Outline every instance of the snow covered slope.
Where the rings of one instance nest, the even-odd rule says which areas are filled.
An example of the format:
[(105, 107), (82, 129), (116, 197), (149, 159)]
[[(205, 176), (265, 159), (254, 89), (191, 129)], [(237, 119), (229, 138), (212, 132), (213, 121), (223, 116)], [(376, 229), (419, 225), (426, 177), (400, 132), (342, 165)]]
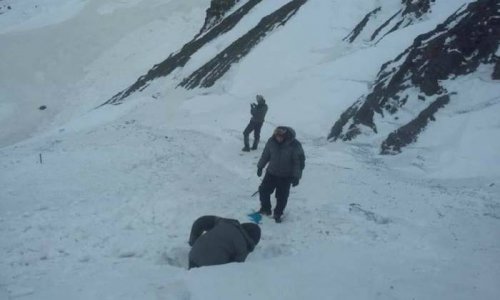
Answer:
[[(496, 54), (498, 50), (500, 33), (498, 17), (499, 4), (495, 1), (481, 1), (462, 6), (445, 21), (429, 32), (416, 37), (412, 45), (396, 58), (383, 65), (369, 94), (359, 100), (348, 109), (335, 124), (329, 136), (332, 139), (352, 140), (360, 135), (365, 127), (372, 130), (375, 134), (386, 134), (387, 130), (393, 130), (381, 144), (381, 154), (401, 153), (402, 148), (416, 141), (420, 133), (428, 127), (430, 121), (434, 121), (438, 111), (441, 112), (442, 108), (455, 101), (454, 95), (463, 95), (461, 88), (450, 91), (446, 88), (446, 80), (456, 80), (461, 76), (473, 74), (484, 80), (486, 86), (478, 87), (480, 91), (491, 91), (491, 94), (477, 93), (473, 99), (466, 101), (460, 99), (459, 103), (473, 102), (475, 105), (486, 106), (498, 100), (496, 96), (500, 90), (493, 87), (494, 81), (500, 79), (493, 71), (500, 62)], [(470, 82), (470, 77), (464, 82)]]
[[(370, 41), (371, 33), (409, 2), (397, 0), (305, 1), (283, 25), (273, 27), (208, 88), (185, 89), (180, 83), (257, 26), (262, 19), (293, 1), (239, 1), (225, 14), (226, 18), (250, 3), (254, 5), (234, 26), (194, 51), (185, 64), (148, 81), (114, 105), (101, 105), (132, 85), (199, 36), (210, 0), (156, 0), (18, 1), (0, 0), (0, 7), (12, 6), (0, 11), (0, 126), (0, 231), (0, 299), (390, 299), (498, 299), (500, 272), (500, 183), (498, 141), (498, 80), (491, 79), (491, 66), (479, 67), (477, 72), (442, 82), (455, 98), (418, 140), (397, 156), (379, 156), (382, 137), (367, 134), (363, 139), (331, 144), (326, 137), (334, 121), (359, 98), (369, 93), (383, 64), (394, 59), (412, 45), (416, 37), (434, 29), (468, 1), (435, 0), (425, 14), (410, 20), (399, 14), (405, 25), (389, 33), (391, 25), (380, 31), (380, 39)], [(242, 134), (255, 94), (263, 94), (270, 108), (262, 133), (264, 141), (277, 125), (292, 125), (307, 154), (306, 167), (301, 185), (292, 189), (283, 224), (264, 218), (261, 241), (245, 263), (187, 270), (188, 236), (192, 222), (201, 215), (212, 214), (246, 220), (246, 214), (260, 205), (252, 196), (259, 184), (255, 166), (261, 151), (241, 154)], [(380, 8), (353, 43), (344, 40), (368, 13)], [(477, 95), (492, 101), (468, 102)]]
[[(0, 16), (0, 28), (4, 30), (1, 36), (0, 59), (0, 83), (2, 111), (0, 125), (11, 129), (0, 132), (0, 145), (8, 145), (51, 127), (50, 123), (56, 118), (61, 118), (63, 123), (71, 119), (75, 108), (77, 114), (94, 106), (127, 82), (134, 79), (136, 73), (150, 66), (167, 53), (171, 52), (197, 32), (202, 23), (206, 1), (139, 1), (135, 0), (121, 1), (34, 1), (12, 2), (10, 10)], [(44, 112), (38, 109), (42, 104), (48, 108)], [(31, 24), (38, 24), (33, 29)]]

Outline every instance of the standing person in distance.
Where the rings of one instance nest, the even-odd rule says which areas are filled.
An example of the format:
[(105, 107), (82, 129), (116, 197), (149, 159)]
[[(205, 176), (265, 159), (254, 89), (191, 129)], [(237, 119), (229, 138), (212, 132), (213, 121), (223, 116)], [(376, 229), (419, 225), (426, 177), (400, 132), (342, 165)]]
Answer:
[(301, 144), (295, 137), (295, 132), (291, 127), (279, 126), (275, 130), (272, 136), (267, 142), (257, 165), (257, 175), (260, 177), (264, 168), (267, 164), (266, 172), (259, 189), (260, 202), (261, 206), (259, 213), (266, 215), (271, 215), (271, 203), (270, 198), (272, 193), (276, 190), (276, 205), (274, 209), (274, 218), (277, 223), (281, 223), (281, 219), (289, 197), (290, 186), (297, 186), (301, 178), (303, 170), (305, 166), (305, 155)]
[[(257, 103), (251, 103), (251, 109), (250, 111), (252, 116), (249, 123), (243, 132), (244, 140), (244, 146), (242, 150), (249, 153), (250, 149), (255, 150), (257, 149), (260, 138), (260, 133), (268, 108), (262, 95), (256, 95), (256, 99)], [(254, 138), (252, 148), (250, 148), (249, 143), (249, 136), (252, 131), (254, 132)]]

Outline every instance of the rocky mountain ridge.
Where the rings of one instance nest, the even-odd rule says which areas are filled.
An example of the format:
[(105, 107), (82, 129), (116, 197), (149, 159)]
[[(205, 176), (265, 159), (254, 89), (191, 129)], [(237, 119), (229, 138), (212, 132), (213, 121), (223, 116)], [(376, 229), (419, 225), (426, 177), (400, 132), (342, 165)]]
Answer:
[[(213, 40), (234, 28), (255, 6), (263, 0), (249, 0), (228, 16), (223, 15), (236, 4), (231, 2), (213, 15), (214, 9), (207, 10), (207, 16), (204, 25), (199, 34), (183, 46), (182, 49), (172, 54), (164, 61), (156, 65), (129, 87), (118, 93), (101, 105), (122, 103), (125, 99), (133, 93), (144, 89), (155, 79), (167, 76), (176, 69), (184, 66), (190, 59), (192, 55)], [(207, 87), (211, 86), (228, 71), (231, 65), (237, 62), (250, 52), (253, 47), (257, 44), (268, 34), (277, 27), (285, 25), (288, 21), (307, 0), (292, 0), (274, 12), (265, 17), (253, 28), (221, 52), (215, 57), (183, 80), (179, 85), (189, 89), (197, 87)]]
[[(382, 65), (369, 93), (359, 99), (340, 116), (331, 129), (327, 137), (328, 141), (349, 141), (357, 138), (366, 127), (373, 134), (379, 134), (374, 115), (392, 119), (399, 123), (380, 145), (380, 154), (395, 154), (401, 152), (404, 147), (416, 141), (418, 136), (434, 118), (435, 113), (453, 100), (453, 94), (449, 92), (441, 85), (441, 81), (472, 73), (481, 65), (493, 65), (492, 79), (498, 80), (500, 71), (498, 65), (499, 17), (499, 3), (494, 0), (477, 0), (461, 7), (445, 21), (429, 32), (416, 37), (413, 44), (395, 58)], [(154, 66), (134, 83), (109, 99), (101, 105), (122, 103), (133, 93), (144, 90), (154, 80), (167, 76), (179, 68), (183, 68), (197, 51), (231, 30), (263, 1), (261, 0), (236, 1), (212, 0), (210, 6), (206, 11), (205, 21), (199, 33), (189, 42), (162, 62)], [(271, 33), (275, 28), (286, 25), (287, 21), (295, 15), (308, 0), (291, 0), (280, 8), (262, 18), (260, 22), (190, 74), (181, 79), (177, 86), (188, 89), (212, 87), (234, 65), (251, 52), (254, 47)], [(376, 18), (379, 13), (385, 9), (381, 5), (367, 13), (364, 17), (344, 39), (348, 44), (362, 41), (376, 44), (392, 33), (425, 20), (435, 4), (437, 0), (401, 0), (400, 8), (386, 19)], [(420, 108), (411, 119), (401, 117), (400, 112), (409, 102)]]
[[(371, 32), (366, 32), (366, 40), (372, 41), (378, 41), (387, 35), (395, 31), (409, 26), (421, 20), (426, 14), (430, 12), (432, 4), (436, 0), (402, 0), (400, 9), (390, 17), (380, 24)], [(365, 16), (343, 40), (353, 43), (360, 35), (363, 31), (367, 31), (365, 28), (369, 21), (372, 21), (382, 9), (382, 5), (378, 7), (366, 14)]]
[[(335, 141), (339, 140), (346, 141), (353, 140), (361, 134), (363, 128), (368, 128), (374, 134), (378, 133), (374, 115), (378, 114), (383, 118), (393, 118), (398, 121), (400, 111), (409, 103), (419, 102), (423, 109), (412, 120), (393, 131), (381, 144), (381, 154), (393, 154), (401, 152), (403, 147), (416, 141), (419, 133), (434, 119), (434, 114), (445, 106), (454, 97), (440, 84), (442, 80), (451, 79), (474, 72), (481, 65), (493, 65), (492, 79), (498, 80), (499, 57), (497, 55), (500, 34), (499, 3), (493, 0), (481, 0), (462, 7), (444, 22), (431, 31), (416, 38), (413, 44), (397, 57), (383, 65), (369, 93), (359, 99), (341, 115), (332, 128), (328, 136), (328, 140)], [(418, 96), (408, 93), (408, 89), (418, 89)]]

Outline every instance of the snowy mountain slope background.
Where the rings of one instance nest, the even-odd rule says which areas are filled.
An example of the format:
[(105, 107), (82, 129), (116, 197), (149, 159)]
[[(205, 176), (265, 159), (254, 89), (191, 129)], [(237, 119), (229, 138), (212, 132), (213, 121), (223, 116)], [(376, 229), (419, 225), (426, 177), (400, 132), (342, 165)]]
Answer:
[[(391, 61), (411, 46), (417, 36), (432, 31), (470, 0), (432, 1), (429, 10), (415, 18), (402, 15), (405, 1), (334, 1), (308, 0), (283, 25), (274, 27), (209, 88), (185, 89), (177, 85), (258, 25), (261, 20), (292, 1), (259, 1), (229, 30), (205, 44), (190, 56), (186, 64), (148, 82), (146, 87), (127, 96), (119, 105), (101, 105), (195, 38), (203, 26), (210, 1), (149, 0), (23, 1), (0, 0), (0, 123), (0, 190), (0, 299), (422, 299), (496, 299), (500, 293), (499, 171), (498, 114), (498, 80), (492, 79), (493, 65), (481, 65), (476, 72), (441, 82), (455, 98), (401, 155), (379, 156), (381, 142), (395, 128), (390, 124), (377, 127), (381, 135), (366, 134), (359, 140), (330, 143), (326, 138), (336, 119), (358, 99), (368, 94), (383, 64)], [(277, 124), (294, 126), (308, 156), (302, 184), (292, 190), (284, 221), (281, 225), (264, 218), (262, 241), (246, 262), (186, 271), (187, 239), (192, 221), (202, 214), (215, 214), (245, 221), (245, 214), (258, 206), (258, 199), (250, 197), (260, 184), (254, 170), (260, 151), (241, 155), (242, 131), (249, 118), (249, 106), (258, 92), (266, 97), (270, 108), (261, 136), (268, 137)], [(353, 42), (344, 40), (368, 13), (376, 12)], [(224, 16), (230, 15), (252, 1), (238, 1)], [(372, 40), (373, 32), (391, 18), (391, 22)], [(389, 32), (402, 19), (405, 25)], [(419, 111), (405, 110), (409, 118)]]
[[(494, 74), (500, 63), (497, 53), (500, 34), (500, 21), (498, 15), (500, 4), (495, 1), (478, 1), (462, 7), (433, 30), (416, 38), (411, 46), (395, 59), (384, 64), (379, 73), (369, 94), (359, 100), (343, 113), (332, 129), (328, 138), (348, 140), (356, 139), (362, 133), (369, 130), (376, 134), (382, 134), (393, 126), (395, 130), (381, 143), (381, 154), (401, 153), (402, 149), (416, 141), (420, 133), (424, 131), (430, 121), (434, 121), (436, 114), (450, 103), (456, 102), (455, 95), (460, 94), (460, 89), (453, 87), (449, 90), (447, 80), (456, 78), (473, 73), (487, 85), (493, 86), (500, 77)], [(488, 107), (496, 104), (499, 100), (496, 89), (490, 89), (494, 92), (487, 97), (485, 95), (477, 96), (473, 94), (457, 101), (467, 104), (456, 112), (472, 114), (472, 106)]]

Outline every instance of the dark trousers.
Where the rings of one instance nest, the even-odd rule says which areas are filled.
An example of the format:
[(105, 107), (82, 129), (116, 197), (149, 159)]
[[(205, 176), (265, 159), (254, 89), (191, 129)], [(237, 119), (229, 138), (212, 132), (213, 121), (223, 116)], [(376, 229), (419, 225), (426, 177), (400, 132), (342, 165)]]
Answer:
[(256, 122), (251, 120), (243, 132), (244, 138), (244, 143), (245, 147), (249, 148), (249, 135), (253, 130), (254, 134), (253, 148), (257, 148), (260, 138), (260, 134), (263, 123), (261, 122)]
[(291, 183), (291, 178), (287, 177), (278, 177), (270, 174), (266, 172), (263, 180), (259, 188), (259, 193), (261, 205), (262, 210), (271, 211), (271, 203), (270, 198), (272, 193), (276, 190), (275, 196), (277, 202), (274, 211), (274, 216), (281, 216), (287, 204)]

